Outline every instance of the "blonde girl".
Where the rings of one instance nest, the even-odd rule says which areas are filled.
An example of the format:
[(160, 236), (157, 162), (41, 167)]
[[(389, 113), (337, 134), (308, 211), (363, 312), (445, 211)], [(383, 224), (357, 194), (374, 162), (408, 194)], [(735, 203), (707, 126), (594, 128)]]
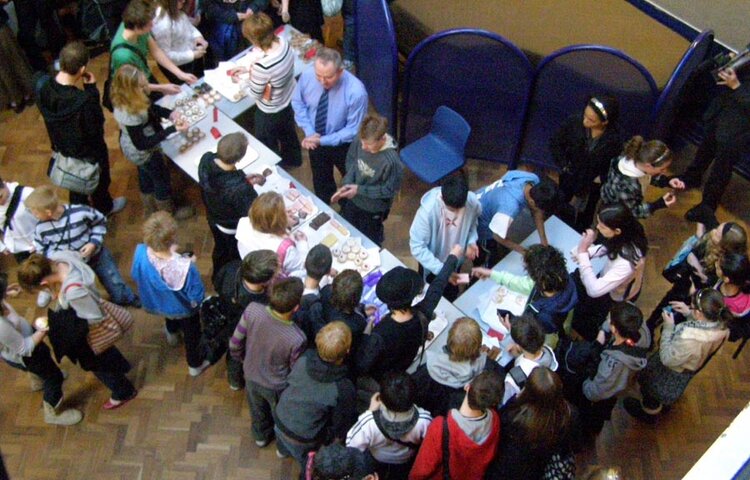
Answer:
[(296, 232), (293, 238), (290, 232), (288, 215), (282, 196), (274, 192), (265, 192), (254, 201), (249, 210), (248, 217), (243, 217), (238, 223), (236, 236), (238, 243), (239, 254), (243, 259), (249, 252), (265, 249), (275, 251), (279, 257), (283, 275), (303, 278), (305, 274), (304, 262), (308, 251), (308, 245), (306, 237), (303, 232)]
[[(172, 198), (169, 172), (165, 165), (160, 147), (160, 143), (173, 133), (186, 131), (188, 127), (187, 123), (181, 122), (177, 113), (152, 103), (148, 97), (149, 89), (148, 79), (139, 69), (127, 63), (118, 69), (113, 79), (111, 91), (111, 98), (114, 109), (113, 114), (121, 129), (120, 145), (125, 157), (137, 166), (139, 186), (144, 207), (144, 213), (147, 217), (156, 210), (174, 211), (174, 204)], [(194, 213), (192, 208), (185, 207), (178, 210), (175, 214), (176, 220), (188, 218)], [(162, 118), (172, 120), (175, 124), (165, 129), (160, 124)]]

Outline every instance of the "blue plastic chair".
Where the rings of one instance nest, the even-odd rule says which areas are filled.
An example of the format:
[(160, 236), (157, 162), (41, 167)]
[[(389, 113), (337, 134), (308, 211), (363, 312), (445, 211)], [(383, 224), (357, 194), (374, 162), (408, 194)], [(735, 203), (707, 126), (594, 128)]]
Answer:
[(403, 162), (416, 176), (426, 183), (433, 184), (461, 168), (465, 163), (464, 150), (471, 131), (471, 127), (464, 118), (453, 110), (445, 106), (440, 106), (434, 114), (430, 133), (406, 146), (401, 150), (400, 155)]

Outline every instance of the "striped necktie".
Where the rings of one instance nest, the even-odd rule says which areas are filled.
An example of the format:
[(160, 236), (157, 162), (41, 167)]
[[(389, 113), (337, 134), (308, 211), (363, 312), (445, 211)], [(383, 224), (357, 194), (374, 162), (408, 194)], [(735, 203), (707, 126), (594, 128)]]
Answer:
[(321, 135), (325, 135), (326, 130), (328, 107), (328, 100), (329, 90), (324, 90), (320, 97), (317, 108), (315, 122), (315, 132)]

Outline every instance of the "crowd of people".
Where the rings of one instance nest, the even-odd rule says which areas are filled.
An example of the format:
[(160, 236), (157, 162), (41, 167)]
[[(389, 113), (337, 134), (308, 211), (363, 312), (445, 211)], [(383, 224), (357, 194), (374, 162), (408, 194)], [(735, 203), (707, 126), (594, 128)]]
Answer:
[[(35, 390), (42, 390), (44, 419), (49, 424), (74, 425), (84, 420), (81, 410), (61, 407), (64, 374), (56, 364), (64, 357), (93, 374), (112, 392), (103, 409), (123, 408), (139, 394), (127, 375), (132, 366), (116, 345), (132, 323), (132, 307), (164, 318), (165, 343), (184, 346), (189, 376), (197, 377), (225, 356), (229, 389), (246, 391), (254, 443), (261, 449), (276, 441), (276, 455), (295, 459), (302, 479), (380, 478), (384, 479), (575, 478), (575, 453), (600, 432), (620, 396), (629, 415), (648, 423), (677, 400), (725, 342), (750, 337), (750, 269), (745, 228), (737, 222), (718, 223), (714, 213), (726, 183), (725, 171), (746, 148), (749, 117), (750, 83), (729, 69), (720, 73), (727, 92), (710, 108), (708, 138), (684, 175), (667, 176), (674, 154), (662, 140), (619, 136), (617, 98), (604, 93), (590, 97), (551, 137), (550, 156), (560, 168), (559, 182), (542, 172), (509, 169), (501, 178), (472, 192), (462, 171), (448, 177), (422, 197), (409, 228), (409, 247), (420, 271), (398, 267), (383, 273), (374, 290), (388, 312), (377, 316), (375, 306), (362, 303), (364, 280), (357, 270), (334, 271), (331, 249), (309, 243), (277, 192), (257, 193), (265, 178), (236, 169), (247, 151), (248, 136), (229, 133), (199, 159), (198, 178), (213, 244), (210, 298), (193, 254), (178, 244), (179, 221), (195, 216), (194, 207), (178, 204), (160, 143), (171, 134), (189, 129), (176, 113), (154, 102), (196, 81), (208, 53), (223, 60), (252, 44), (253, 66), (229, 72), (256, 101), (254, 135), (282, 158), (281, 166), (300, 168), (303, 149), (309, 156), (315, 194), (379, 246), (404, 173), (387, 120), (369, 109), (366, 87), (346, 67), (352, 56), (350, 39), (344, 42), (344, 58), (336, 49), (319, 48), (312, 64), (295, 80), (291, 45), (273, 31), (281, 20), (322, 39), (320, 1), (208, 1), (201, 5), (204, 18), (185, 0), (165, 0), (158, 8), (146, 0), (131, 0), (112, 41), (109, 75), (101, 98), (84, 43), (70, 42), (59, 51), (59, 71), (38, 80), (35, 95), (52, 146), (51, 172), (72, 159), (95, 166), (96, 186), (85, 190), (68, 182), (69, 204), (49, 184), (33, 188), (0, 179), (1, 249), (17, 259), (18, 285), (0, 273), (0, 354), (9, 366), (28, 372)], [(456, 300), (471, 276), (475, 282), (487, 279), (529, 298), (521, 316), (498, 310), (498, 319), (512, 339), (507, 366), (484, 346), (480, 322), (465, 316), (451, 323), (443, 349), (424, 349), (439, 299)], [(676, 203), (679, 191), (699, 186), (702, 174), (715, 157), (701, 203), (686, 215), (698, 227), (663, 271), (672, 287), (647, 319), (635, 303), (643, 289), (650, 244), (640, 220)], [(123, 157), (136, 166), (144, 215), (141, 238), (132, 255), (132, 290), (105, 244), (108, 218), (126, 209), (126, 198), (112, 198), (102, 103), (112, 109)], [(545, 230), (545, 219), (556, 213), (582, 235), (573, 252), (560, 252)], [(512, 236), (510, 227), (525, 209), (532, 217), (541, 243), (525, 248)], [(12, 308), (10, 298), (31, 291), (48, 314), (29, 323)], [(512, 250), (522, 254), (526, 275), (516, 275), (491, 268)], [(646, 203), (644, 191), (649, 184), (668, 190), (658, 201)], [(147, 59), (155, 60), (170, 83), (158, 83)], [(612, 478), (606, 469), (585, 478)], [(597, 270), (591, 260), (601, 257), (604, 266)], [(15, 102), (32, 92), (20, 89)]]

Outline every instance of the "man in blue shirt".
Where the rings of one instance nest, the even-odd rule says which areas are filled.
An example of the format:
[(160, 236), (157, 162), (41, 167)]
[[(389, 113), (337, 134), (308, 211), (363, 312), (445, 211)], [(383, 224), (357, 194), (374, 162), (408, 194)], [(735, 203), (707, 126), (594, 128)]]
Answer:
[(367, 112), (368, 104), (367, 92), (362, 82), (349, 72), (343, 69), (341, 56), (337, 51), (327, 48), (319, 48), (313, 68), (306, 69), (300, 77), (292, 98), (292, 105), (297, 125), (303, 130), (305, 136), (301, 143), (302, 147), (309, 151), (315, 195), (328, 204), (332, 196), (336, 191), (336, 185), (333, 169), (334, 164), (343, 177), (345, 173), (346, 156), (351, 143), (357, 135), (360, 124)]

